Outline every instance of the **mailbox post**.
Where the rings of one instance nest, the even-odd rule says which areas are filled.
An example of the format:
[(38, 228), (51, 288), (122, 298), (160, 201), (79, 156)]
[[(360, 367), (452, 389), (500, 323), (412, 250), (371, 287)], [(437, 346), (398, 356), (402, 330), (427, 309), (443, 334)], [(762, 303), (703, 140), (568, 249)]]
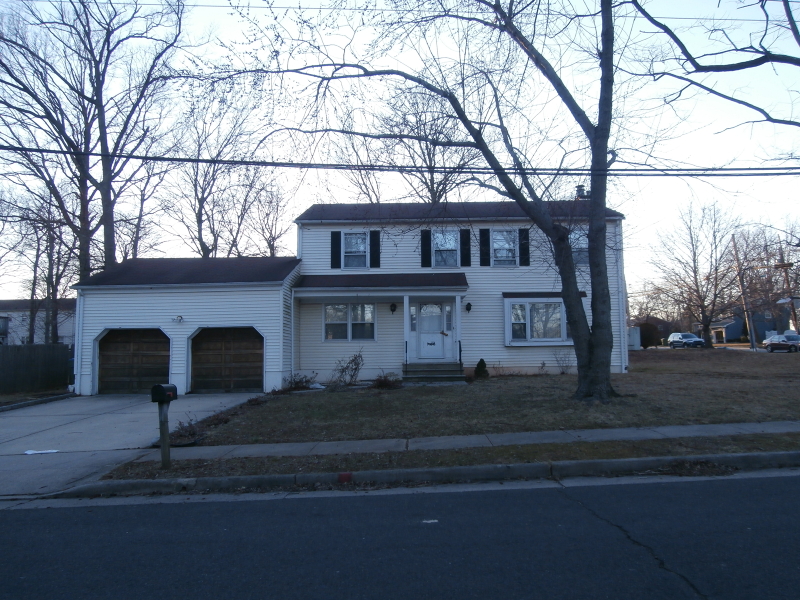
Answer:
[(151, 401), (158, 404), (162, 469), (170, 469), (170, 444), (169, 435), (168, 412), (170, 402), (177, 399), (178, 395), (176, 386), (171, 384), (154, 385), (151, 390)]

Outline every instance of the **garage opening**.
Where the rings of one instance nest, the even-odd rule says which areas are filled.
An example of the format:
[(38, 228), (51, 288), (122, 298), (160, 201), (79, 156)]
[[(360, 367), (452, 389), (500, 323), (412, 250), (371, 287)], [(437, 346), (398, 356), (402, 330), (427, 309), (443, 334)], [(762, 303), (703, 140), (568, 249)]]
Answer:
[(264, 340), (260, 333), (252, 327), (245, 328), (209, 328), (201, 330), (192, 340), (192, 391), (197, 393), (225, 391), (230, 392), (263, 392)]
[(169, 382), (170, 345), (169, 337), (160, 329), (125, 329), (109, 331), (99, 342), (99, 393), (105, 394), (124, 393), (149, 394), (153, 385)]

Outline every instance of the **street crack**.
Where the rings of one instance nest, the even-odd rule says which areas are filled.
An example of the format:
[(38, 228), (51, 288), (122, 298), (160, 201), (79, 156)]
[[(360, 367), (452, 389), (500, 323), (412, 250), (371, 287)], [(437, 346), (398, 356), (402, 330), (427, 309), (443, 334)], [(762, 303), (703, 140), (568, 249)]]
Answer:
[(599, 520), (615, 528), (619, 531), (634, 545), (645, 550), (657, 564), (659, 568), (669, 573), (683, 581), (698, 597), (707, 600), (709, 597), (705, 594), (687, 577), (681, 573), (669, 567), (653, 548), (638, 540), (623, 526), (614, 522), (603, 516), (580, 500), (567, 493), (567, 489), (562, 485), (559, 491), (564, 496), (580, 506), (590, 514)]

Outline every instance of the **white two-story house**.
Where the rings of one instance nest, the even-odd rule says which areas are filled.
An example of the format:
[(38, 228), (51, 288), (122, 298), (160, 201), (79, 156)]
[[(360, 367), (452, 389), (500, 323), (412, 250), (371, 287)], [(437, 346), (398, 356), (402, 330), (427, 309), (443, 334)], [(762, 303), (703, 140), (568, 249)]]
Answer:
[[(174, 382), (180, 393), (219, 390), (270, 391), (292, 373), (316, 375), (324, 383), (337, 363), (360, 352), (363, 357), (362, 380), (389, 372), (415, 377), (470, 374), (481, 358), (493, 373), (552, 373), (574, 358), (557, 275), (548, 243), (513, 201), (440, 204), (314, 205), (296, 219), (298, 258), (168, 259), (138, 259), (125, 262), (78, 284), (76, 390), (80, 394), (145, 391), (155, 383)], [(621, 214), (608, 209), (608, 257), (615, 345), (612, 360), (613, 371), (627, 370), (625, 291), (622, 258)], [(586, 294), (585, 305), (589, 313), (589, 285), (584, 242), (586, 201), (548, 203), (554, 217), (573, 229), (576, 261)]]

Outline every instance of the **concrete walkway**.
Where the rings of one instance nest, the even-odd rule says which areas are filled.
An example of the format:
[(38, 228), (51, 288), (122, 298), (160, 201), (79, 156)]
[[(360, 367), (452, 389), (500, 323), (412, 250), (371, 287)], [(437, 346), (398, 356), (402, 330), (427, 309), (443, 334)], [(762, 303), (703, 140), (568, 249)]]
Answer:
[[(0, 495), (47, 493), (61, 490), (69, 486), (98, 477), (118, 464), (135, 459), (158, 437), (158, 407), (150, 401), (149, 395), (102, 395), (76, 397), (0, 413)], [(170, 425), (173, 430), (179, 421), (198, 420), (244, 402), (255, 394), (210, 394), (181, 396), (170, 408)], [(26, 455), (28, 451), (42, 452), (56, 450), (52, 453)]]
[[(379, 452), (397, 452), (417, 450), (439, 450), (533, 444), (612, 441), (617, 440), (647, 440), (692, 437), (709, 437), (764, 433), (775, 434), (800, 432), (800, 421), (782, 421), (776, 422), (671, 426), (644, 428), (628, 428), (531, 432), (403, 439), (388, 439), (345, 441), (187, 447), (171, 449), (172, 459), (207, 459), (253, 457), (301, 456)], [(140, 457), (138, 461), (151, 461), (160, 460), (160, 450), (153, 450)]]

